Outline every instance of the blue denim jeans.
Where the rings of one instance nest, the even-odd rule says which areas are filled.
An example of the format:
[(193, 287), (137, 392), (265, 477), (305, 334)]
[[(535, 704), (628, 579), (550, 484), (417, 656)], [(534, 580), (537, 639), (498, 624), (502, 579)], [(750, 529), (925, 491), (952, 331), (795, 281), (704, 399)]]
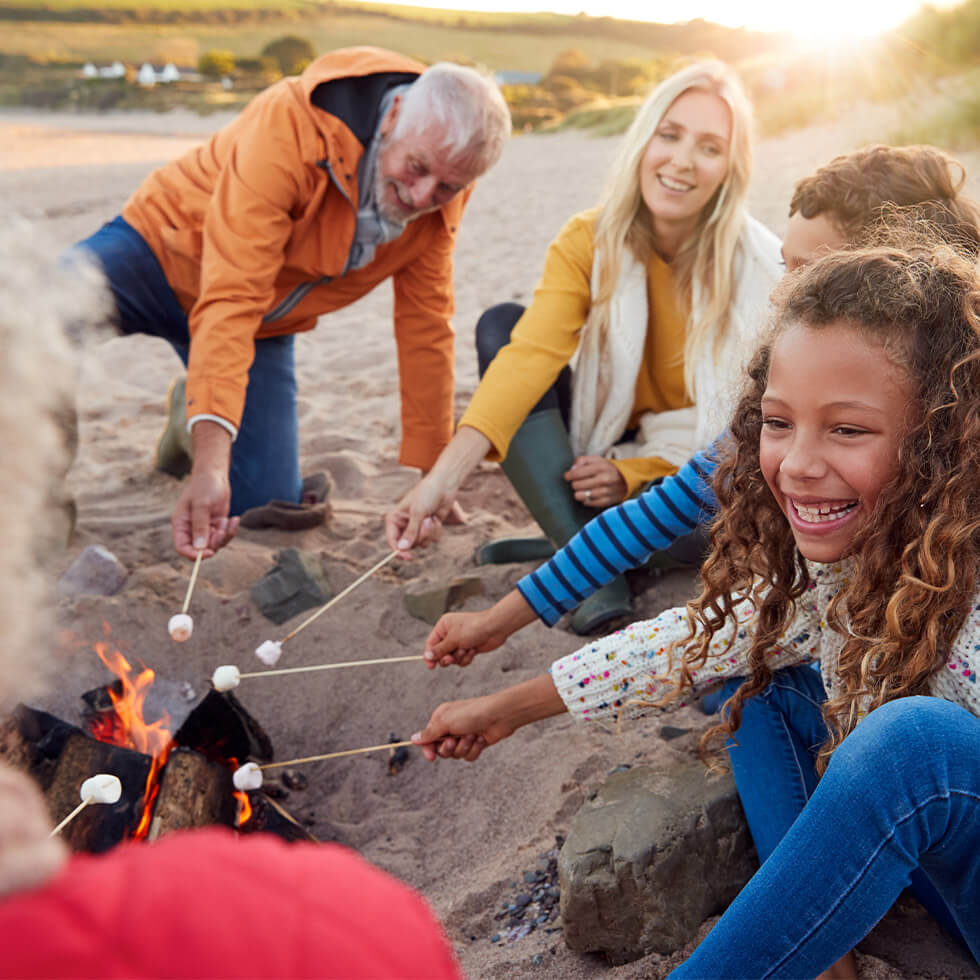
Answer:
[(910, 697), (886, 704), (866, 717), (836, 750), (822, 779), (816, 780), (813, 759), (826, 734), (818, 713), (825, 696), (819, 675), (807, 666), (777, 672), (769, 689), (747, 703), (735, 745), (729, 749), (738, 790), (763, 864), (689, 960), (670, 975), (674, 978), (812, 977), (820, 973), (863, 939), (907, 886), (980, 958), (980, 769), (976, 762), (980, 740), (980, 720), (955, 704), (931, 697)]
[[(246, 401), (238, 435), (233, 445), (230, 470), (231, 516), (275, 498), (298, 503), (302, 494), (298, 455), (298, 427), (293, 335), (256, 340), (254, 361), (250, 367)], [(142, 237), (119, 216), (77, 246), (94, 253), (106, 275), (116, 303), (119, 330), (124, 334), (143, 333), (162, 338), (170, 343), (186, 366), (190, 347), (188, 321), (154, 254)]]

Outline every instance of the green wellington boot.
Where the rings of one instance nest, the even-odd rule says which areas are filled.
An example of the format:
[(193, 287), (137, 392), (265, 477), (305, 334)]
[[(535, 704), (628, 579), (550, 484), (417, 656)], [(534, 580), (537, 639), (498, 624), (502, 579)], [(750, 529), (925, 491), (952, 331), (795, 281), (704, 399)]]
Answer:
[[(547, 539), (506, 539), (490, 542), (477, 550), (475, 557), (477, 564), (493, 564), (546, 559), (571, 539), (596, 513), (575, 500), (563, 476), (574, 460), (566, 427), (557, 408), (530, 414), (513, 437), (502, 468), (530, 512), (546, 535)], [(579, 634), (591, 633), (610, 621), (628, 615), (631, 610), (630, 592), (625, 579), (619, 576), (587, 599), (573, 614), (572, 627)]]
[(186, 476), (191, 470), (191, 442), (186, 427), (187, 422), (185, 397), (186, 377), (182, 376), (171, 381), (167, 396), (168, 420), (165, 428), (158, 441), (156, 452), (156, 469), (178, 478)]

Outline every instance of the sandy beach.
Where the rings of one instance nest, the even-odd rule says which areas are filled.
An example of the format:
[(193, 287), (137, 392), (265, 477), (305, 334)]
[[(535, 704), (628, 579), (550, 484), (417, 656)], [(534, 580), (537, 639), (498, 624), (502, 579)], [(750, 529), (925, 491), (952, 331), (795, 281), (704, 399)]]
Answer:
[[(399, 435), (396, 354), (392, 333), (390, 288), (386, 286), (298, 338), (302, 469), (330, 474), (332, 515), (324, 527), (299, 533), (247, 530), (202, 568), (193, 601), (194, 636), (180, 647), (168, 640), (167, 621), (182, 603), (191, 565), (173, 553), (168, 517), (181, 485), (153, 469), (153, 451), (165, 418), (164, 393), (181, 364), (163, 341), (143, 337), (102, 339), (87, 346), (79, 362), (80, 449), (67, 481), (78, 503), (78, 526), (70, 548), (51, 563), (58, 576), (87, 544), (104, 544), (128, 567), (129, 577), (118, 595), (58, 599), (57, 678), (40, 705), (73, 722), (80, 716), (80, 693), (111, 679), (90, 647), (110, 626), (115, 646), (156, 670), (163, 684), (204, 694), (213, 668), (226, 662), (257, 670), (254, 647), (289, 630), (266, 621), (251, 602), (248, 589), (273, 565), (276, 550), (291, 545), (320, 555), (333, 589), (345, 587), (386, 553), (381, 515), (417, 478), (396, 464)], [(610, 968), (602, 957), (581, 957), (566, 950), (557, 923), (512, 943), (490, 941), (502, 929), (494, 914), (515, 895), (514, 884), (553, 846), (587, 795), (619, 764), (661, 765), (693, 757), (705, 717), (688, 708), (672, 715), (669, 723), (691, 732), (667, 743), (656, 738), (657, 724), (628, 726), (621, 736), (563, 718), (521, 731), (473, 764), (427, 762), (415, 751), (400, 772), (389, 774), (383, 753), (306, 766), (309, 786), (284, 801), (318, 838), (347, 844), (423, 892), (445, 925), (468, 977), (660, 978), (690, 950)], [(616, 141), (565, 133), (515, 137), (498, 166), (478, 184), (461, 227), (456, 261), (457, 413), (461, 413), (477, 383), (473, 328), (481, 310), (499, 301), (528, 302), (548, 244), (569, 216), (595, 203)], [(532, 677), (583, 642), (561, 624), (550, 630), (537, 623), (466, 670), (426, 671), (419, 662), (245, 682), (237, 692), (285, 759), (409, 738), (442, 700), (482, 693)], [(228, 117), (182, 114), (91, 117), (0, 113), (0, 202), (33, 221), (57, 248), (68, 246), (110, 219), (150, 169), (192, 147)], [(467, 601), (468, 610), (485, 607), (507, 592), (531, 566), (475, 567), (471, 553), (486, 538), (527, 528), (530, 520), (498, 467), (484, 463), (462, 488), (468, 524), (448, 529), (438, 547), (382, 570), (288, 645), (288, 666), (421, 653), (429, 627), (407, 613), (403, 594), (463, 574), (480, 577), (485, 595)], [(757, 145), (750, 211), (778, 234), (783, 231), (793, 183), (836, 154), (885, 138), (899, 117), (896, 107), (864, 106), (836, 124), (814, 127)], [(862, 978), (975, 978), (978, 968), (911, 905), (892, 913), (859, 948)], [(693, 576), (673, 572), (659, 579), (637, 578), (636, 618), (646, 618), (689, 597)], [(980, 154), (963, 155), (973, 195), (980, 195)]]

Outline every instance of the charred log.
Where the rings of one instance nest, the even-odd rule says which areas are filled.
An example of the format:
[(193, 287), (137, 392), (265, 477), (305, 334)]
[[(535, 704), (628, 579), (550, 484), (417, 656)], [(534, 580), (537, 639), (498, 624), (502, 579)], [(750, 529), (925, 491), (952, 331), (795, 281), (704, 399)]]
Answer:
[(231, 692), (221, 693), (211, 690), (191, 712), (172, 739), (176, 745), (194, 749), (213, 761), (227, 763), (232, 760), (236, 765), (250, 758), (264, 763), (273, 759), (272, 743), (262, 727)]
[(221, 823), (232, 828), (235, 824), (237, 805), (233, 795), (231, 772), (223, 765), (210, 761), (201, 753), (185, 748), (176, 748), (170, 755), (160, 777), (160, 786), (154, 808), (148, 839), (153, 840), (172, 831)]
[(58, 822), (79, 803), (79, 791), (83, 781), (96, 773), (108, 773), (118, 776), (124, 790), (118, 803), (88, 806), (61, 834), (72, 850), (99, 853), (104, 852), (130, 835), (138, 827), (143, 809), (143, 799), (152, 763), (151, 757), (128, 749), (97, 741), (78, 730), (68, 735), (55, 765), (53, 775), (45, 793), (53, 819)]

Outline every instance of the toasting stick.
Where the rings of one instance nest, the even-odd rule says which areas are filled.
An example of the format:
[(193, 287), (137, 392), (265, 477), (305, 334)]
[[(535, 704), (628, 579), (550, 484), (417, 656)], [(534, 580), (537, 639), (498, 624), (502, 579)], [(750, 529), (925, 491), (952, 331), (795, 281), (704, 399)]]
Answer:
[(241, 791), (260, 789), (263, 782), (263, 771), (269, 769), (296, 765), (388, 749), (392, 749), (415, 744), (410, 741), (399, 741), (355, 749), (348, 750), (260, 765), (253, 762), (249, 762), (237, 769), (233, 775), (233, 781), (235, 788)]
[(320, 608), (312, 615), (289, 633), (280, 641), (265, 641), (259, 645), (255, 652), (259, 659), (268, 666), (272, 666), (278, 661), (281, 654), (283, 645), (294, 637), (373, 574), (396, 557), (399, 552), (393, 551)]
[(48, 835), (52, 837), (59, 833), (69, 823), (86, 807), (93, 803), (101, 803), (114, 804), (121, 798), (121, 781), (114, 775), (106, 773), (100, 773), (85, 780), (80, 787), (81, 802)]
[(193, 634), (193, 619), (187, 612), (192, 593), (197, 579), (203, 555), (203, 550), (198, 552), (195, 560), (181, 612), (171, 617), (168, 624), (168, 631), (172, 639), (178, 642), (185, 642)]
[(215, 669), (211, 679), (215, 690), (222, 692), (231, 690), (238, 686), (241, 679), (273, 676), (359, 666), (384, 664), (423, 660), (419, 654), (399, 657), (383, 658), (276, 669), (267, 671), (241, 673), (236, 665), (222, 665)]

